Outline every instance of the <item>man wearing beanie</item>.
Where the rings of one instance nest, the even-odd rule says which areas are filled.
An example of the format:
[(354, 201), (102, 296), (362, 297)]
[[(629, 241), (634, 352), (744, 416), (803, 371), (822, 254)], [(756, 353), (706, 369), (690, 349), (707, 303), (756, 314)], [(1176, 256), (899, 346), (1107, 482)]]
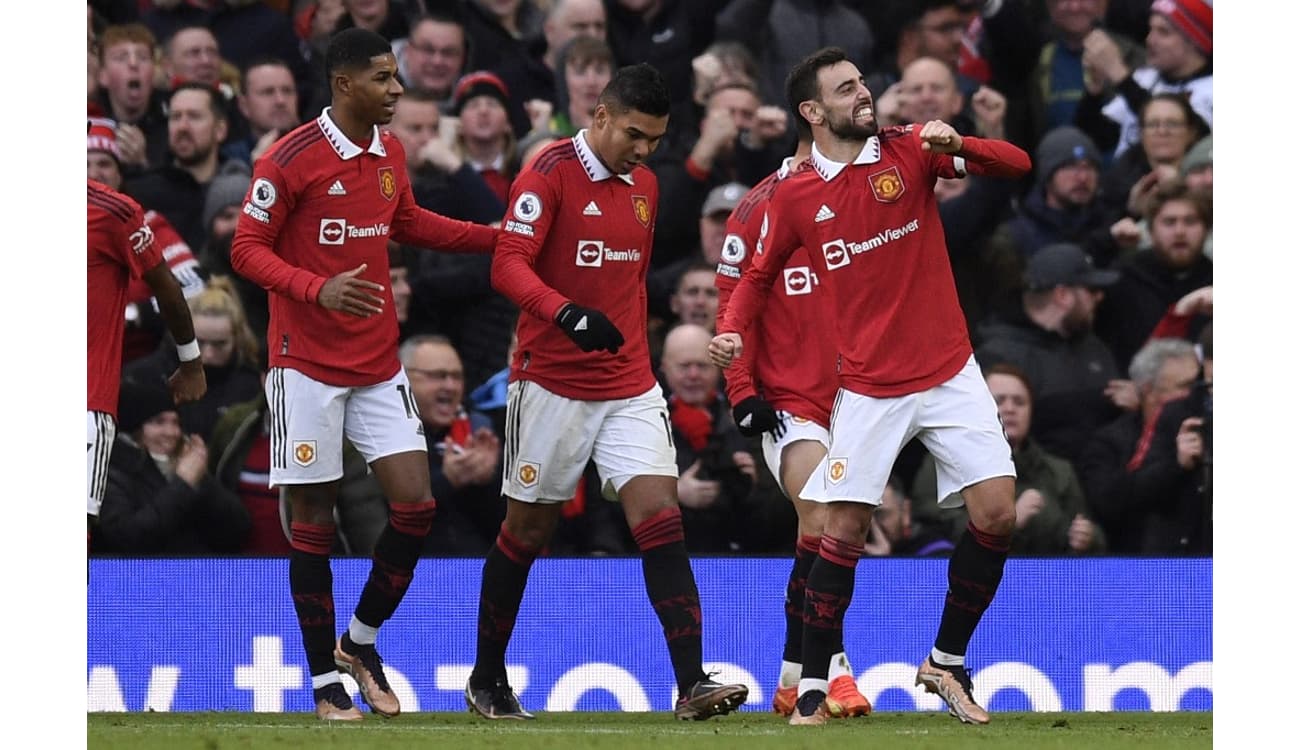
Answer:
[[(123, 364), (153, 352), (161, 342), (164, 325), (149, 285), (141, 278), (134, 277), (128, 282), (125, 329), (121, 360)], [(145, 224), (151, 231), (173, 275), (181, 286), (183, 295), (187, 300), (202, 292), (206, 285), (200, 273), (199, 263), (192, 251), (167, 220), (156, 211), (146, 211), (144, 215)], [(120, 191), (122, 180), (122, 171), (114, 121), (102, 118), (90, 118), (87, 139), (87, 177)]]
[(996, 229), (986, 248), (986, 266), (993, 276), (992, 307), (996, 309), (1013, 308), (1024, 264), (1047, 245), (1064, 242), (1076, 244), (1100, 266), (1108, 266), (1117, 249), (1109, 233), (1109, 226), (1120, 217), (1107, 215), (1099, 196), (1101, 155), (1092, 140), (1075, 126), (1062, 126), (1047, 132), (1035, 152), (1036, 180), (1033, 189), (1019, 204), (1016, 214)]
[(502, 80), (493, 73), (481, 70), (469, 74), (462, 78), (455, 88), (453, 114), (460, 118), (459, 132), (456, 141), (461, 154), (479, 174), (505, 206), (508, 199), (511, 178), (506, 172), (506, 163), (514, 147), (515, 139), (509, 123), (509, 92)]
[(1147, 65), (1132, 71), (1124, 62), (1118, 46), (1102, 30), (1094, 30), (1085, 38), (1083, 59), (1087, 92), (1077, 109), (1075, 122), (1092, 136), (1103, 149), (1114, 147), (1114, 157), (1139, 144), (1140, 128), (1138, 113), (1150, 95), (1173, 92), (1186, 95), (1193, 109), (1208, 127), (1212, 127), (1212, 29), (1213, 13), (1212, 0), (1154, 0), (1151, 5), (1150, 30), (1146, 38)]

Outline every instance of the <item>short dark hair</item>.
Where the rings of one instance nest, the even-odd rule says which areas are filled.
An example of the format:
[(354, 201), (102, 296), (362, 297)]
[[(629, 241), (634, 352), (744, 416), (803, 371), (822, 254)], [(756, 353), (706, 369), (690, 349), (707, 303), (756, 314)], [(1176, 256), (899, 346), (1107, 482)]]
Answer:
[(671, 103), (666, 83), (661, 73), (654, 67), (646, 62), (622, 67), (615, 71), (610, 81), (600, 95), (599, 102), (605, 104), (608, 109), (624, 112), (630, 110), (635, 110), (656, 117), (663, 117), (669, 114)]
[(813, 53), (796, 64), (787, 77), (785, 86), (788, 105), (797, 120), (803, 119), (799, 109), (800, 102), (819, 98), (818, 73), (821, 69), (845, 61), (849, 59), (844, 50), (838, 47), (825, 47)]
[(325, 68), (327, 76), (332, 78), (334, 74), (345, 69), (353, 71), (368, 68), (373, 57), (392, 53), (391, 44), (381, 35), (365, 29), (354, 27), (342, 31), (331, 37), (325, 56)]
[(293, 74), (293, 70), (287, 61), (281, 58), (269, 55), (258, 55), (245, 64), (240, 71), (240, 92), (247, 93), (247, 79), (250, 71), (255, 68), (262, 67), (279, 67), (288, 71), (292, 77), (297, 78)]
[(1035, 400), (1034, 389), (1026, 372), (1019, 367), (1009, 362), (997, 362), (982, 369), (982, 374), (985, 379), (993, 375), (1004, 375), (1016, 378), (1023, 384), (1028, 394), (1031, 406)]
[(1191, 189), (1180, 176), (1159, 183), (1153, 193), (1147, 197), (1144, 217), (1148, 223), (1153, 222), (1156, 215), (1168, 203), (1181, 201), (1191, 204), (1193, 208), (1208, 230), (1213, 226), (1212, 201), (1209, 197)]
[(180, 33), (193, 30), (199, 30), (205, 32), (218, 41), (218, 48), (220, 52), (220, 42), (210, 27), (202, 24), (192, 23), (180, 27), (174, 30), (163, 43), (164, 54), (169, 58), (173, 53), (173, 47), (176, 39)]
[(168, 95), (167, 100), (169, 109), (172, 101), (178, 93), (188, 90), (200, 91), (207, 95), (210, 109), (216, 119), (221, 120), (229, 120), (225, 97), (213, 87), (197, 81), (184, 81), (174, 87)]

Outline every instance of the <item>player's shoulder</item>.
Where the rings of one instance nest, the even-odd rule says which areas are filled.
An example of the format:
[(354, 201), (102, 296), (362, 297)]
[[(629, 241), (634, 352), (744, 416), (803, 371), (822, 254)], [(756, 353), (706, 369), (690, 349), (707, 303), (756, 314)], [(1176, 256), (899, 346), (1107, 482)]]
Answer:
[(648, 186), (654, 186), (657, 190), (658, 182), (658, 176), (650, 167), (643, 163), (634, 167), (630, 173), (633, 189)]
[(380, 142), (386, 153), (392, 156), (399, 157), (402, 162), (405, 163), (405, 150), (399, 138), (390, 129), (380, 128), (379, 130)]
[(826, 181), (822, 176), (812, 165), (810, 159), (802, 163), (799, 168), (793, 171), (785, 178), (775, 182), (769, 199), (774, 200), (778, 198), (785, 200), (816, 194), (825, 190)]
[(742, 198), (733, 211), (731, 217), (743, 224), (747, 223), (756, 210), (764, 206), (769, 202), (779, 183), (783, 178), (781, 172), (777, 171), (770, 174), (749, 190)]
[(327, 142), (324, 133), (314, 117), (283, 136), (272, 145), (262, 158), (268, 160), (281, 170), (286, 168), (314, 145)]
[(140, 205), (131, 197), (96, 181), (88, 179), (88, 209), (98, 209), (123, 223), (130, 222), (135, 215), (142, 213)]
[(566, 164), (579, 166), (577, 150), (571, 138), (565, 138), (552, 142), (540, 151), (529, 165), (528, 170), (536, 172), (544, 177), (549, 176), (558, 168)]

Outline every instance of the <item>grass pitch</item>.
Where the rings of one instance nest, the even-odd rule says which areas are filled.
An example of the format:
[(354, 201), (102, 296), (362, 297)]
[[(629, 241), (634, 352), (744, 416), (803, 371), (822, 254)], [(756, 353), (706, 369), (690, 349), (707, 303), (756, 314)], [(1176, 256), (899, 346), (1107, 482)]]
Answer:
[(1003, 748), (1081, 750), (1131, 748), (1146, 750), (1187, 750), (1212, 747), (1213, 714), (1208, 712), (1146, 713), (995, 713), (989, 726), (966, 726), (942, 712), (885, 712), (858, 719), (832, 721), (823, 727), (792, 727), (773, 713), (745, 712), (700, 722), (678, 722), (668, 713), (541, 713), (531, 722), (484, 721), (466, 713), (412, 713), (388, 721), (368, 713), (362, 722), (325, 724), (310, 714), (209, 712), (205, 713), (91, 713), (87, 721), (87, 747), (96, 750), (214, 750), (230, 748), (388, 750), (498, 748), (505, 750), (592, 748), (615, 750), (764, 750), (768, 748), (805, 748), (813, 750), (841, 747), (897, 748), (909, 750), (958, 750), (962, 748)]

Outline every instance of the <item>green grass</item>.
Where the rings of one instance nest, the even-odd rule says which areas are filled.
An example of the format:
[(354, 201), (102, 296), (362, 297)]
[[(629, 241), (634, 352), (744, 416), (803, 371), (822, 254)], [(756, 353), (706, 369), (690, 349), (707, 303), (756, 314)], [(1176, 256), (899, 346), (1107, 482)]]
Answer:
[(1211, 748), (1213, 716), (1210, 712), (1146, 713), (996, 713), (990, 726), (966, 726), (944, 713), (886, 712), (859, 719), (833, 721), (823, 727), (792, 727), (774, 713), (743, 713), (701, 722), (676, 722), (669, 713), (541, 713), (533, 722), (488, 722), (464, 713), (415, 713), (388, 720), (368, 714), (362, 723), (324, 724), (305, 712), (288, 714), (211, 712), (207, 713), (88, 713), (86, 746), (91, 749), (156, 750), (263, 748), (278, 750), (293, 748), (367, 750), (500, 748), (506, 750), (589, 748), (636, 750), (805, 748), (815, 750), (905, 748), (909, 750), (981, 748), (1088, 750), (1095, 748), (1140, 748), (1144, 750)]

